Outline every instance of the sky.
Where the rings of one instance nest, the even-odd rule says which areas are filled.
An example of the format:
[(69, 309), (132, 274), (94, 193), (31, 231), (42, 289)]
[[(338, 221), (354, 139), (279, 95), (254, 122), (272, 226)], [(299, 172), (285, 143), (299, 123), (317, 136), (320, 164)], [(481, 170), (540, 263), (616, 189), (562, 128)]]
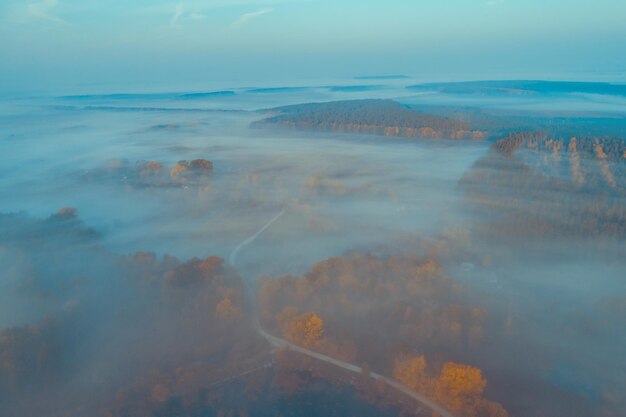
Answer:
[(361, 75), (404, 74), (424, 80), (511, 78), (623, 79), (626, 72), (626, 0), (201, 0), (1, 0), (0, 5), (0, 92), (13, 91), (96, 89), (152, 90), (227, 86), (232, 85), (295, 84), (314, 79), (348, 78)]

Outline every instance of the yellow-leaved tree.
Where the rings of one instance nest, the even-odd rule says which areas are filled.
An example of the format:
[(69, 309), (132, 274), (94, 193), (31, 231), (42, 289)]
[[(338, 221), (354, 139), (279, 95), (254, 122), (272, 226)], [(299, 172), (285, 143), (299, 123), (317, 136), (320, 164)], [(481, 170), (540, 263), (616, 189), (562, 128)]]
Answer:
[(437, 379), (435, 386), (435, 399), (453, 412), (462, 410), (470, 412), (479, 407), (482, 399), (482, 394), (486, 385), (486, 381), (483, 377), (480, 369), (467, 365), (459, 364), (452, 362), (445, 362)]
[(424, 355), (417, 356), (405, 355), (395, 360), (394, 365), (393, 374), (394, 378), (406, 386), (416, 391), (423, 392), (428, 384), (428, 379), (425, 373), (426, 365), (426, 361)]
[(307, 347), (317, 346), (324, 336), (324, 321), (316, 314), (311, 312), (299, 313), (294, 307), (287, 307), (279, 314), (277, 318), (285, 338), (297, 344)]

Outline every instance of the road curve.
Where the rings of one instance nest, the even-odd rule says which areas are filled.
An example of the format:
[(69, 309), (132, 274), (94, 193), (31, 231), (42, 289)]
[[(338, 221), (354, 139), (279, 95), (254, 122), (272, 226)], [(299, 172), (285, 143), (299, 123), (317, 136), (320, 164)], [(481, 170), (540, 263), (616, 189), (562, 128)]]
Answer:
[[(294, 344), (285, 340), (271, 335), (258, 326), (257, 332), (269, 342), (273, 346), (280, 349), (288, 348), (288, 349), (347, 370), (358, 374), (362, 374), (362, 368), (360, 367), (302, 347)], [(432, 411), (437, 413), (442, 417), (455, 417), (453, 414), (432, 400), (410, 389), (399, 382), (376, 373), (370, 372), (369, 377), (375, 380), (382, 380), (389, 386), (420, 402)]]
[[(273, 346), (280, 349), (287, 348), (312, 358), (325, 362), (354, 373), (361, 374), (363, 368), (302, 347), (270, 334), (257, 325), (257, 332)], [(399, 382), (376, 373), (370, 372), (369, 377), (375, 380), (382, 380), (389, 386), (394, 389), (403, 393), (409, 397), (414, 399), (442, 417), (457, 417), (432, 400), (410, 389)], [(285, 213), (285, 208), (264, 225), (255, 233), (235, 247), (229, 257), (229, 264), (234, 267), (238, 252), (244, 247), (251, 243), (273, 224), (277, 220)]]

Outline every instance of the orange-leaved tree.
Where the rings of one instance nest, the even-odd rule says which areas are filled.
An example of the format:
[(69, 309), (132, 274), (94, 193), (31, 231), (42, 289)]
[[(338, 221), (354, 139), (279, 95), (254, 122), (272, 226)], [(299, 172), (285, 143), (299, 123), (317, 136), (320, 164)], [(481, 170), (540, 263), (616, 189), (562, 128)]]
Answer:
[(310, 312), (300, 313), (293, 307), (286, 307), (277, 317), (279, 323), (282, 331), (285, 338), (295, 343), (308, 347), (317, 345), (324, 338), (324, 322), (317, 314)]
[(480, 369), (467, 365), (459, 364), (452, 362), (445, 362), (437, 379), (435, 387), (435, 398), (442, 404), (449, 408), (452, 412), (463, 410), (470, 412), (476, 409), (481, 403), (483, 391), (486, 385), (486, 381), (484, 378)]
[(417, 391), (423, 392), (428, 384), (428, 378), (425, 372), (426, 366), (426, 361), (424, 356), (405, 355), (395, 360), (394, 364), (393, 377), (406, 386)]

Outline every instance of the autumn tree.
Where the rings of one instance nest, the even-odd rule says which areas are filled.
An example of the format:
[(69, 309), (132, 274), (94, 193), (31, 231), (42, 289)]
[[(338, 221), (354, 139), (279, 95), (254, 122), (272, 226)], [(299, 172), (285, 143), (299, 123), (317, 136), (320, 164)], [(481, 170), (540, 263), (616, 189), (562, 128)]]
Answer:
[(475, 410), (480, 404), (483, 391), (486, 385), (486, 381), (483, 377), (480, 369), (467, 365), (460, 364), (452, 362), (445, 362), (437, 379), (435, 387), (435, 397), (439, 402), (447, 407), (452, 411), (471, 410)]
[(221, 301), (216, 304), (216, 315), (221, 319), (229, 321), (237, 318), (240, 316), (241, 312), (240, 308), (231, 301), (231, 298), (225, 296)]
[(421, 354), (420, 356), (403, 356), (395, 360), (394, 364), (393, 375), (399, 382), (416, 391), (423, 392), (425, 387), (428, 383), (428, 379), (425, 372), (426, 366), (426, 358)]
[(317, 314), (309, 312), (299, 313), (294, 307), (287, 307), (279, 315), (278, 319), (284, 336), (289, 340), (295, 343), (308, 347), (318, 345), (323, 338), (324, 334), (324, 322)]

